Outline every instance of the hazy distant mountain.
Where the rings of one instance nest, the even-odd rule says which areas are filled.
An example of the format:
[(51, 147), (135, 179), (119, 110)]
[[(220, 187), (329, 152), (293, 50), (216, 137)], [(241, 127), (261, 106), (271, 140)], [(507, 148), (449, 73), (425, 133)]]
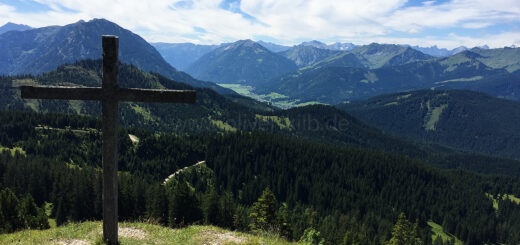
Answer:
[(449, 55), (454, 55), (461, 52), (468, 50), (468, 48), (464, 46), (460, 46), (460, 47), (455, 48), (451, 50)]
[(344, 104), (338, 106), (369, 124), (385, 131), (410, 137), (416, 140), (424, 140), (445, 145), (462, 150), (488, 154), (504, 157), (520, 158), (520, 102), (501, 99), (477, 92), (458, 90), (445, 91), (431, 90), (421, 90), (380, 96), (363, 101)]
[(20, 24), (16, 24), (11, 22), (9, 22), (4, 25), (0, 27), (0, 34), (2, 34), (9, 31), (23, 31), (32, 29), (33, 28), (27, 25)]
[(383, 67), (386, 66), (395, 66), (417, 61), (426, 60), (430, 59), (434, 57), (415, 50), (409, 47), (405, 47), (397, 45), (373, 43), (369, 45), (357, 46), (351, 50), (346, 52), (337, 52), (335, 56), (331, 56), (314, 65), (315, 67), (328, 67), (332, 66), (368, 68), (370, 69)]
[(338, 42), (328, 45), (322, 42), (316, 40), (312, 40), (312, 41), (303, 42), (297, 46), (311, 46), (316, 48), (333, 50), (340, 51), (348, 51), (358, 46), (351, 43), (342, 43)]
[(487, 48), (475, 48), (471, 49), (471, 52), (479, 54), (479, 56), (475, 58), (490, 67), (495, 68), (504, 68), (510, 72), (515, 72), (520, 70), (520, 48), (509, 48), (509, 47), (494, 49), (485, 49)]
[(298, 45), (286, 51), (278, 53), (283, 56), (293, 61), (298, 67), (302, 67), (314, 64), (327, 58), (336, 55), (340, 53), (340, 51), (335, 51), (327, 49), (323, 49), (310, 46)]
[(330, 49), (333, 50), (347, 51), (359, 46), (351, 43), (341, 43), (337, 42), (326, 46)]
[(324, 49), (328, 49), (328, 46), (326, 44), (316, 40), (312, 40), (312, 41), (303, 42), (300, 44), (298, 45), (305, 46), (311, 46), (317, 48)]
[(0, 74), (37, 74), (52, 70), (64, 63), (72, 63), (78, 60), (101, 58), (102, 51), (101, 42), (101, 36), (108, 34), (119, 36), (119, 56), (121, 62), (132, 64), (141, 69), (159, 73), (169, 78), (198, 87), (210, 87), (222, 93), (233, 93), (229, 90), (222, 88), (212, 83), (197, 80), (185, 73), (178, 71), (165, 61), (156, 49), (139, 36), (113, 23), (103, 19), (95, 19), (87, 22), (81, 21), (63, 26), (55, 26), (33, 29), (21, 32), (8, 32), (0, 35), (0, 50), (6, 50), (0, 53)]
[(168, 63), (177, 69), (184, 71), (186, 69), (194, 62), (199, 58), (209, 52), (220, 46), (221, 45), (199, 45), (191, 43), (151, 43), (164, 58)]
[[(321, 49), (336, 50), (341, 51), (345, 50), (357, 56), (360, 61), (368, 68), (377, 68), (385, 66), (391, 66), (405, 64), (405, 63), (433, 58), (433, 56), (425, 54), (414, 49), (398, 45), (373, 43), (369, 45), (357, 46), (350, 43), (336, 43), (329, 45), (315, 40), (307, 42), (304, 42), (297, 46), (308, 46)], [(340, 52), (338, 55), (342, 55)]]
[(331, 56), (328, 57), (316, 63), (315, 63), (308, 67), (302, 68), (302, 70), (311, 69), (309, 68), (316, 69), (326, 67), (346, 67), (365, 68), (364, 64), (361, 61), (357, 56), (351, 53), (347, 52), (342, 52), (336, 51), (338, 52), (338, 54)]
[(286, 46), (285, 46), (277, 44), (270, 42), (265, 42), (261, 40), (256, 42), (266, 48), (272, 52), (276, 53), (285, 51), (290, 49), (292, 47)]
[[(451, 51), (445, 48), (438, 48), (435, 44), (434, 46), (428, 47), (410, 46), (408, 47), (410, 47), (421, 52), (432, 56), (439, 57), (447, 56), (451, 55)], [(405, 45), (403, 46), (407, 46), (409, 45)]]
[(188, 73), (199, 79), (212, 81), (222, 83), (237, 83), (258, 84), (263, 82), (271, 78), (288, 72), (297, 69), (297, 66), (290, 60), (278, 54), (270, 52), (269, 50), (253, 41), (249, 40), (243, 40), (224, 46), (220, 47), (208, 53), (200, 58), (187, 69)]
[(467, 89), (485, 92), (495, 96), (516, 99), (520, 99), (520, 77), (510, 73), (504, 69), (494, 69), (487, 66), (478, 60), (481, 55), (468, 51), (444, 58), (412, 62), (396, 66), (386, 66), (375, 69), (366, 69), (353, 67), (325, 66), (314, 65), (310, 69), (306, 67), (273, 79), (258, 87), (256, 93), (265, 93), (276, 92), (287, 96), (292, 99), (297, 99), (301, 102), (314, 101), (333, 104), (348, 101), (363, 99), (382, 94), (429, 88), (450, 89)]
[[(401, 45), (403, 46), (410, 47), (414, 49), (429, 55), (437, 57), (443, 57), (457, 54), (458, 53), (464, 51), (469, 49), (463, 46), (462, 46), (449, 50), (445, 48), (439, 48), (435, 45), (430, 47), (424, 47), (405, 45)], [(484, 45), (479, 48), (488, 49), (489, 49), (488, 45)]]
[(369, 45), (358, 46), (348, 52), (356, 55), (367, 68), (378, 68), (386, 66), (392, 66), (404, 64), (411, 62), (430, 59), (433, 57), (408, 47), (404, 47), (399, 45), (385, 44), (381, 44), (373, 43)]

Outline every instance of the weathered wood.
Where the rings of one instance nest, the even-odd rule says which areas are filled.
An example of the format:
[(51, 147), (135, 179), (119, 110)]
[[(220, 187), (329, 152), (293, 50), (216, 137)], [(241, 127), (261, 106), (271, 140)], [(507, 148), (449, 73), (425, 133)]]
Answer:
[(195, 103), (196, 97), (196, 92), (192, 90), (165, 90), (149, 89), (127, 88), (118, 88), (117, 82), (118, 70), (118, 37), (114, 36), (102, 36), (103, 54), (103, 70), (102, 87), (69, 87), (47, 86), (21, 86), (21, 97), (29, 99), (54, 99), (77, 100), (102, 100), (102, 106), (103, 119), (102, 138), (103, 190), (103, 240), (108, 244), (118, 244), (118, 194), (117, 171), (117, 135), (118, 113), (118, 101), (189, 103)]
[(193, 90), (169, 90), (147, 89), (122, 89), (120, 88), (117, 92), (117, 96), (118, 100), (125, 101), (149, 102), (170, 103), (195, 103), (196, 99), (196, 92)]
[[(116, 88), (114, 96), (119, 101), (153, 102), (164, 103), (195, 103), (196, 99), (196, 91), (192, 90), (167, 90), (151, 89), (129, 88)], [(102, 88), (82, 87), (43, 86), (21, 86), (21, 98), (42, 99), (52, 99), (75, 100), (103, 100)]]
[(21, 86), (21, 98), (42, 99), (54, 99), (77, 100), (102, 100), (102, 88), (78, 87), (72, 87), (50, 86)]
[(103, 240), (108, 244), (118, 244), (118, 193), (117, 170), (117, 133), (118, 111), (118, 103), (116, 95), (118, 89), (117, 85), (118, 67), (117, 69), (118, 55), (118, 38), (114, 36), (102, 36), (103, 56), (102, 98), (102, 112), (103, 116), (102, 127), (102, 154), (103, 176)]

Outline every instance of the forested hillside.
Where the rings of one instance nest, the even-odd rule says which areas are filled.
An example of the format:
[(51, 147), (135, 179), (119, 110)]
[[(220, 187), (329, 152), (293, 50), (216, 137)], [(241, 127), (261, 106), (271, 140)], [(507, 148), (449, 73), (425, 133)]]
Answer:
[(406, 136), (418, 140), (424, 140), (441, 144), (468, 151), (512, 158), (520, 158), (520, 112), (520, 102), (501, 99), (477, 92), (458, 90), (422, 90), (379, 96), (368, 100), (343, 104), (338, 106), (367, 123), (388, 132)]
[[(520, 165), (518, 161), (462, 152), (439, 145), (404, 139), (381, 131), (364, 123), (345, 112), (327, 105), (314, 105), (281, 110), (244, 98), (238, 103), (209, 89), (196, 88), (198, 102), (193, 105), (121, 103), (120, 121), (124, 127), (119, 131), (119, 181), (120, 219), (128, 221), (149, 220), (170, 227), (182, 227), (192, 224), (206, 224), (255, 233), (269, 231), (292, 241), (309, 241), (327, 244), (383, 244), (396, 236), (393, 231), (407, 227), (407, 238), (431, 245), (440, 231), (469, 244), (495, 243), (514, 244), (520, 242), (519, 228), (520, 207), (515, 198), (520, 196)], [(21, 100), (17, 90), (2, 89), (0, 99), (0, 106), (12, 112), (0, 112), (0, 203), (9, 203), (7, 211), (1, 212), (17, 215), (0, 215), (3, 233), (23, 229), (46, 229), (48, 216), (59, 225), (75, 222), (101, 219), (101, 147), (99, 102), (36, 100)], [(61, 66), (57, 70), (40, 75), (4, 76), (0, 81), (7, 87), (37, 84), (99, 86), (101, 79), (101, 61), (87, 60)], [(158, 74), (144, 72), (131, 65), (119, 64), (120, 87), (195, 89), (188, 85), (168, 79)], [(438, 108), (442, 101), (426, 103), (426, 108)], [(436, 129), (437, 123), (426, 123)]]
[[(345, 112), (330, 106), (320, 105), (293, 108), (288, 110), (277, 110), (246, 98), (241, 98), (241, 105), (208, 89), (196, 88), (197, 92), (197, 103), (193, 105), (125, 102), (120, 105), (120, 121), (124, 126), (161, 132), (170, 132), (182, 134), (246, 131), (263, 131), (293, 136), (308, 140), (332, 144), (347, 145), (385, 151), (422, 159), (434, 165), (446, 168), (461, 168), (486, 173), (496, 173), (520, 176), (520, 164), (512, 160), (466, 155), (441, 146), (425, 144), (403, 139), (387, 134), (367, 125)], [(36, 76), (1, 77), (1, 83), (11, 86), (39, 84), (48, 85), (62, 85), (101, 86), (101, 61), (86, 60), (70, 65), (61, 66), (55, 71)], [(21, 100), (18, 90), (0, 90), (0, 106), (7, 110), (21, 110), (41, 112), (55, 112), (99, 116), (101, 107), (99, 102), (85, 101), (37, 100)], [(180, 89), (193, 89), (191, 86), (173, 81), (157, 74), (146, 73), (132, 66), (121, 64), (119, 68), (120, 87), (134, 87)]]
[[(370, 244), (381, 244), (392, 237), (392, 230), (400, 213), (404, 213), (411, 224), (417, 222), (418, 232), (414, 236), (426, 243), (433, 242), (428, 220), (442, 225), (445, 230), (468, 244), (495, 243), (517, 244), (518, 238), (520, 206), (507, 198), (501, 199), (502, 194), (520, 196), (520, 181), (514, 177), (480, 175), (458, 170), (452, 171), (441, 171), (414, 159), (382, 152), (308, 142), (265, 133), (236, 133), (208, 136), (179, 136), (121, 129), (120, 133), (119, 160), (120, 205), (119, 216), (121, 220), (138, 220), (150, 218), (164, 225), (178, 228), (195, 222), (254, 232), (268, 227), (289, 240), (298, 240), (311, 232), (320, 232), (317, 239), (329, 244), (349, 244), (354, 241)], [(46, 203), (58, 225), (73, 221), (101, 219), (101, 194), (99, 121), (93, 118), (48, 114), (9, 113), (1, 114), (2, 125), (0, 163), (0, 188), (14, 192), (19, 198), (31, 194), (37, 207), (43, 208)], [(163, 185), (164, 179), (183, 167), (192, 165), (202, 160), (206, 162), (182, 170)], [(493, 208), (493, 201), (488, 195), (496, 197), (498, 212)], [(129, 132), (135, 136), (134, 142), (128, 136)], [(260, 209), (266, 204), (269, 209)]]

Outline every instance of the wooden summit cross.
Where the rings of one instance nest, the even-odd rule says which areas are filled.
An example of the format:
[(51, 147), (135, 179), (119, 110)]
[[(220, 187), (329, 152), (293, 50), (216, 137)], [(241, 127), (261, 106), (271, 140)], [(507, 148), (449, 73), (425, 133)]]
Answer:
[(118, 36), (102, 36), (103, 58), (103, 66), (102, 87), (70, 87), (48, 86), (21, 86), (21, 97), (31, 99), (54, 99), (77, 100), (102, 100), (102, 154), (103, 176), (103, 240), (109, 244), (118, 244), (118, 193), (117, 170), (117, 133), (118, 111), (118, 101), (155, 102), (186, 103), (195, 103), (196, 97), (196, 92), (192, 90), (168, 90), (125, 88), (119, 88), (117, 83), (118, 69)]

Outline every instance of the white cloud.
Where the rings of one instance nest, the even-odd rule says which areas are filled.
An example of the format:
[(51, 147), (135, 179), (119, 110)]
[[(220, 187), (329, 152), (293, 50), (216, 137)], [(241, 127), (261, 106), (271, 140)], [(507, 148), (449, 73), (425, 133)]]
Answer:
[[(513, 44), (517, 37), (514, 31), (493, 36), (472, 37), (456, 36), (438, 36), (451, 28), (462, 28), (479, 32), (483, 28), (503, 24), (513, 26), (520, 24), (520, 0), (453, 0), (446, 2), (426, 1), (417, 6), (406, 7), (407, 0), (241, 0), (240, 5), (233, 5), (256, 20), (252, 20), (242, 14), (219, 8), (223, 0), (87, 0), (34, 0), (48, 6), (52, 10), (39, 12), (21, 12), (5, 4), (0, 4), (0, 23), (9, 21), (22, 23), (37, 27), (52, 25), (62, 25), (78, 21), (79, 19), (104, 18), (114, 22), (139, 34), (149, 41), (212, 43), (226, 42), (258, 36), (266, 36), (271, 37), (285, 44), (293, 44), (298, 40), (316, 39), (326, 41), (342, 41), (364, 43), (384, 40), (388, 43), (399, 43), (404, 40), (428, 43), (432, 40), (439, 41), (438, 45), (450, 48), (459, 44), (469, 46), (474, 43), (488, 42), (490, 46), (502, 44), (508, 40), (497, 41), (491, 37), (511, 37), (509, 45)], [(426, 38), (407, 38), (407, 36), (428, 35), (427, 31), (434, 29), (438, 35)], [(205, 32), (197, 31), (194, 27), (204, 28)]]
[(438, 5), (431, 5), (405, 8), (396, 11), (390, 14), (383, 23), (387, 27), (397, 30), (405, 30), (412, 26), (424, 28), (451, 28), (455, 27), (474, 28), (482, 28), (496, 24), (514, 21), (519, 24), (520, 16), (520, 1), (516, 0), (499, 0), (495, 1), (477, 0), (453, 0), (453, 1)]
[(473, 29), (479, 29), (484, 28), (490, 26), (494, 25), (493, 24), (489, 22), (469, 22), (462, 24), (463, 29), (464, 28)]
[(372, 42), (382, 43), (403, 44), (415, 45), (423, 47), (428, 47), (436, 45), (439, 47), (452, 48), (461, 46), (472, 47), (487, 45), (496, 48), (504, 47), (513, 45), (520, 46), (520, 32), (506, 32), (501, 34), (484, 36), (476, 38), (461, 36), (454, 34), (447, 35), (445, 38), (433, 36), (429, 36), (418, 38), (394, 37), (391, 36), (387, 37), (375, 37), (372, 39), (368, 40), (361, 38), (352, 41), (357, 44), (368, 44)]

